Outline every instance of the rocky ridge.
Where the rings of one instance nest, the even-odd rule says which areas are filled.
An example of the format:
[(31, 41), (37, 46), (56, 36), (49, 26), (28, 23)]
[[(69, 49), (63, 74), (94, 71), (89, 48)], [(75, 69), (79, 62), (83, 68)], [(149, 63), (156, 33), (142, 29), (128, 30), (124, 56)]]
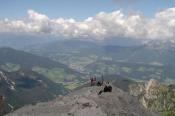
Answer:
[(60, 96), (56, 99), (52, 101), (43, 103), (38, 103), (38, 104), (34, 106), (30, 105), (31, 106), (26, 106), (10, 114), (6, 115), (7, 116), (158, 116), (158, 114), (151, 112), (150, 112), (143, 107), (138, 101), (135, 97), (131, 96), (127, 93), (118, 88), (113, 87), (113, 92), (111, 93), (103, 93), (100, 95), (98, 95), (98, 92), (103, 88), (99, 87), (85, 87), (83, 88), (75, 91), (66, 96)]

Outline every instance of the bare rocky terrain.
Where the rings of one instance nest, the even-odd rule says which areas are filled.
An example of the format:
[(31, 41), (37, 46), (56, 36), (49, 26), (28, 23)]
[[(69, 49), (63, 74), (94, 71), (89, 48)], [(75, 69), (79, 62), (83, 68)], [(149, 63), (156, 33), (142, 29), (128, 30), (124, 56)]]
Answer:
[(129, 95), (129, 93), (124, 92), (121, 90), (117, 88), (113, 87), (113, 92), (111, 93), (103, 93), (99, 96), (98, 93), (102, 88), (103, 87), (86, 87), (71, 93), (69, 95), (65, 96), (60, 96), (54, 100), (49, 102), (41, 103), (36, 104), (35, 106), (30, 105), (22, 108), (10, 114), (5, 115), (8, 116), (159, 116), (159, 114), (151, 112), (145, 109), (139, 102), (135, 97)]

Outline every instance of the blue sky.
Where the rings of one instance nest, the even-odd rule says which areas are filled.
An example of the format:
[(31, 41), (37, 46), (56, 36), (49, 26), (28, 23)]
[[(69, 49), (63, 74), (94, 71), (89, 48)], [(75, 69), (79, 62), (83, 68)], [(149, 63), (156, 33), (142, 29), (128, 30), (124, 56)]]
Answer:
[(27, 10), (32, 9), (38, 12), (45, 14), (50, 17), (53, 18), (63, 17), (64, 18), (73, 18), (77, 20), (81, 20), (86, 18), (90, 16), (93, 16), (98, 13), (102, 11), (109, 12), (117, 10), (122, 10), (123, 12), (138, 11), (149, 17), (153, 16), (155, 12), (168, 8), (173, 7), (175, 6), (175, 0), (142, 0), (141, 2), (137, 2), (141, 0), (125, 0), (129, 2), (122, 3), (117, 1), (122, 1), (120, 0), (0, 0), (0, 19), (6, 18), (13, 19), (19, 19), (25, 17), (27, 14)]
[(122, 37), (126, 38), (147, 39), (165, 39), (174, 41), (175, 35), (175, 0), (0, 0), (0, 33), (12, 33), (21, 34), (26, 33), (26, 37), (29, 34), (40, 35), (44, 34), (57, 36), (59, 38), (80, 38), (98, 40), (103, 40), (107, 38), (118, 38)]

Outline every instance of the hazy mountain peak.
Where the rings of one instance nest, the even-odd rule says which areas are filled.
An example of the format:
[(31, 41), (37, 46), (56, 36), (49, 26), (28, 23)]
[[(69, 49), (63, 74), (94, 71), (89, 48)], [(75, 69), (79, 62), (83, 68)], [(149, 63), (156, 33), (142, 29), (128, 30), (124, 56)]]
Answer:
[(148, 41), (144, 43), (147, 48), (156, 49), (164, 49), (175, 48), (175, 41), (173, 40), (151, 40), (153, 41)]

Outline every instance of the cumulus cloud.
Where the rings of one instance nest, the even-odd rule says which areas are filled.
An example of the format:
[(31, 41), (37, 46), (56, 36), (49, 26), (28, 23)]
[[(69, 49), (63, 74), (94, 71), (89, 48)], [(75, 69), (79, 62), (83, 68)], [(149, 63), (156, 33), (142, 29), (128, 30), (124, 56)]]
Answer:
[(24, 33), (45, 34), (54, 35), (59, 37), (70, 38), (86, 38), (97, 40), (102, 40), (108, 38), (114, 38), (123, 37), (141, 39), (171, 39), (175, 38), (175, 8), (169, 8), (162, 11), (155, 13), (154, 17), (150, 18), (147, 18), (142, 15), (138, 13), (126, 15), (120, 11), (120, 10), (109, 13), (103, 12), (101, 12), (96, 15), (92, 17), (90, 17), (82, 21), (77, 21), (73, 19), (67, 19), (61, 18), (55, 19), (51, 19), (47, 16), (43, 14), (38, 13), (33, 10), (28, 10), (28, 17), (23, 20), (10, 20), (8, 19), (0, 20), (0, 31), (1, 33), (6, 32)]

